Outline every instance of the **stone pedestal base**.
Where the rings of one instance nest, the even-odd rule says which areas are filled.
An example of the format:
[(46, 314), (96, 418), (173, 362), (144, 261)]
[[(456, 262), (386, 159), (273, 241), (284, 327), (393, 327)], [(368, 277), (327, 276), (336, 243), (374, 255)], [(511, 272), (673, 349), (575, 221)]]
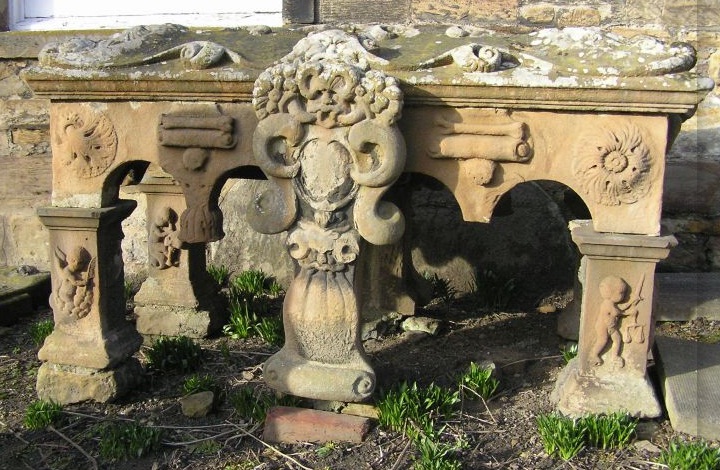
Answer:
[(550, 399), (557, 404), (557, 408), (561, 413), (572, 416), (580, 416), (588, 414), (608, 414), (619, 411), (624, 411), (635, 417), (642, 418), (657, 418), (663, 413), (656, 394), (652, 384), (646, 376), (633, 376), (623, 373), (615, 374), (611, 372), (597, 375), (585, 375), (580, 373), (578, 361), (574, 359), (561, 371)]
[(156, 336), (175, 336), (182, 335), (194, 338), (204, 338), (218, 331), (222, 326), (224, 318), (222, 315), (205, 310), (184, 307), (157, 305), (137, 306), (134, 311), (137, 316), (136, 326), (139, 332), (143, 334), (146, 342)]
[(130, 358), (114, 369), (106, 370), (101, 370), (72, 366), (45, 363), (39, 368), (36, 387), (39, 398), (48, 401), (64, 404), (76, 403), (89, 400), (100, 402), (109, 402), (114, 400), (127, 392), (137, 385), (143, 374), (143, 370), (136, 358)]
[(375, 384), (375, 374), (371, 367), (363, 362), (352, 364), (345, 363), (336, 365), (309, 360), (291, 353), (287, 349), (283, 349), (265, 362), (263, 373), (266, 383), (272, 388), (285, 393), (322, 400), (331, 400), (347, 402), (359, 402), (367, 398), (372, 394)]

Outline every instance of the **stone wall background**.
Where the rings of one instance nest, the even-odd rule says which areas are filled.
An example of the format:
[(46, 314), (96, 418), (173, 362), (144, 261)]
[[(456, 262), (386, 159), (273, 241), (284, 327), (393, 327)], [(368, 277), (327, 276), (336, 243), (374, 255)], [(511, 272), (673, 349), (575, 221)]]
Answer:
[[(509, 214), (487, 225), (462, 223), (457, 206), (448, 192), (436, 185), (410, 177), (402, 187), (414, 206), (409, 216), (415, 236), (407, 247), (419, 272), (433, 272), (450, 279), (458, 290), (465, 290), (475, 270), (490, 268), (500, 273), (514, 273), (523, 288), (565, 288), (571, 285), (576, 259), (565, 229), (566, 219), (574, 217), (572, 204), (565, 204), (562, 188), (530, 183), (512, 192)], [(529, 30), (546, 27), (599, 26), (622, 35), (650, 34), (668, 40), (689, 41), (698, 51), (697, 71), (720, 82), (720, 6), (716, 0), (565, 0), (547, 1), (525, 0), (425, 0), (375, 1), (320, 0), (315, 11), (316, 19), (326, 22), (418, 21), (422, 22), (471, 23), (502, 30)], [(52, 39), (78, 33), (61, 32), (43, 33), (0, 32), (0, 265), (32, 264), (46, 270), (49, 266), (47, 232), (34, 214), (37, 207), (50, 204), (51, 168), (49, 145), (48, 100), (35, 98), (18, 73), (34, 63), (41, 46)], [(677, 236), (681, 244), (660, 267), (667, 271), (720, 271), (720, 88), (716, 88), (700, 106), (695, 116), (685, 122), (668, 158), (663, 225)], [(251, 233), (244, 224), (243, 209), (237, 204), (248, 187), (259, 183), (229, 181), (223, 191), (221, 206), (226, 214), (226, 239), (209, 247), (209, 260), (240, 270), (255, 267), (275, 271), (279, 279), (288, 280), (291, 274), (280, 236), (265, 238)], [(126, 238), (124, 244), (128, 272), (142, 272), (146, 258), (144, 196), (129, 185), (121, 196), (138, 200), (139, 207), (125, 225)], [(0, 0), (0, 23), (6, 11), (7, 0)], [(84, 34), (95, 36), (110, 34), (96, 31)], [(536, 218), (528, 221), (523, 214), (536, 214)]]

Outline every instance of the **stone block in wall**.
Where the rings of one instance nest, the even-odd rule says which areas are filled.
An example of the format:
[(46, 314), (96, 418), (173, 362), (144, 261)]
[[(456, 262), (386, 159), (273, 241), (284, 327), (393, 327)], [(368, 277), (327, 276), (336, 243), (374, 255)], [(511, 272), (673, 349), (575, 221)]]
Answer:
[(412, 0), (411, 7), (414, 20), (425, 21), (435, 21), (447, 23), (471, 23), (486, 24), (496, 22), (513, 23), (517, 21), (519, 0), (487, 0), (483, 1), (469, 0)]
[(661, 17), (662, 23), (666, 26), (693, 29), (700, 27), (716, 27), (720, 22), (720, 8), (718, 8), (717, 0), (665, 0), (664, 8)]
[(535, 25), (550, 25), (554, 23), (556, 12), (556, 8), (553, 4), (542, 3), (540, 4), (532, 4), (523, 6), (520, 10), (520, 19), (525, 22)]
[(623, 22), (627, 21), (635, 24), (642, 23), (656, 24), (659, 20), (662, 14), (664, 6), (666, 0), (627, 0), (623, 11), (621, 15)]
[(0, 129), (25, 128), (37, 129), (49, 127), (49, 108), (50, 104), (49, 100), (43, 99), (9, 99), (0, 101)]
[(320, 0), (317, 7), (318, 19), (320, 23), (398, 23), (407, 22), (410, 18), (410, 0), (368, 0), (360, 2), (353, 0)]
[(11, 98), (31, 98), (32, 92), (25, 82), (19, 77), (19, 71), (28, 66), (28, 61), (0, 61), (0, 97)]
[(709, 160), (676, 160), (667, 162), (665, 174), (663, 198), (663, 210), (665, 215), (694, 213), (707, 216), (720, 215), (720, 162)]
[(598, 8), (587, 6), (579, 6), (561, 10), (557, 22), (558, 27), (583, 27), (600, 26), (602, 18), (600, 10)]

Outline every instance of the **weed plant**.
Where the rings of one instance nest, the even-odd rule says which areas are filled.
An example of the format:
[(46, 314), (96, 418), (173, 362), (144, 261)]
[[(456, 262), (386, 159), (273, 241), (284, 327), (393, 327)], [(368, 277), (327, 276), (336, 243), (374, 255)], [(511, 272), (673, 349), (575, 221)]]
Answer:
[(460, 464), (455, 457), (455, 453), (462, 447), (460, 442), (448, 442), (443, 439), (443, 428), (438, 425), (439, 420), (451, 417), (455, 412), (456, 405), (459, 401), (458, 391), (452, 392), (432, 384), (425, 388), (419, 388), (415, 382), (411, 385), (402, 382), (398, 387), (389, 391), (382, 396), (377, 404), (380, 425), (394, 431), (403, 433), (412, 440), (419, 452), (414, 467), (418, 470), (453, 470), (461, 468)]
[(439, 277), (437, 273), (432, 274), (426, 273), (424, 276), (430, 283), (432, 290), (432, 297), (436, 299), (440, 299), (445, 303), (450, 303), (455, 297), (457, 293), (456, 289), (451, 284), (449, 280), (444, 278)]
[(201, 364), (203, 357), (202, 349), (195, 341), (185, 336), (180, 336), (176, 337), (161, 337), (154, 341), (146, 354), (149, 368), (160, 371), (173, 371), (186, 372), (194, 370)]
[(581, 420), (569, 418), (556, 413), (552, 413), (538, 416), (536, 421), (541, 439), (546, 453), (551, 456), (558, 456), (565, 461), (569, 460), (578, 454), (585, 446), (585, 430)]
[(162, 429), (146, 427), (134, 422), (123, 422), (121, 423), (112, 423), (103, 427), (100, 433), (99, 452), (101, 457), (106, 460), (111, 462), (133, 458), (138, 458), (148, 454), (160, 448), (160, 442), (162, 435)]
[(581, 418), (581, 426), (584, 427), (586, 432), (585, 439), (589, 446), (601, 449), (607, 449), (624, 448), (631, 442), (634, 437), (638, 421), (627, 414), (621, 412), (617, 412), (609, 415), (591, 415)]
[(33, 342), (37, 347), (42, 346), (46, 338), (53, 332), (54, 328), (54, 323), (52, 319), (48, 319), (44, 320), (40, 320), (31, 324), (29, 328), (29, 333), (31, 338)]
[(678, 440), (674, 440), (669, 443), (668, 448), (662, 451), (658, 461), (662, 464), (666, 465), (670, 470), (716, 470), (720, 469), (720, 448), (713, 448), (703, 441), (695, 442), (682, 442)]
[(557, 456), (566, 461), (571, 459), (587, 446), (602, 449), (612, 449), (623, 448), (630, 444), (635, 435), (637, 420), (622, 412), (618, 412), (608, 415), (589, 415), (576, 419), (569, 418), (556, 413), (541, 415), (537, 417), (538, 430), (547, 454), (553, 456)]
[(479, 396), (486, 400), (493, 396), (498, 388), (499, 382), (493, 375), (493, 370), (488, 367), (482, 367), (472, 361), (468, 368), (461, 376), (459, 380), (461, 387), (470, 390), (471, 393), (466, 394), (468, 399), (473, 400)]
[(280, 295), (282, 290), (278, 283), (263, 272), (256, 270), (249, 270), (241, 273), (230, 281), (229, 296), (230, 317), (229, 321), (223, 328), (223, 332), (234, 339), (244, 339), (256, 335), (269, 344), (277, 346), (281, 345), (284, 339), (282, 319), (276, 316), (272, 317), (267, 316), (270, 300)]
[(578, 352), (578, 347), (577, 343), (574, 343), (564, 346), (560, 349), (563, 359), (566, 364), (571, 360), (577, 356)]
[(208, 265), (206, 269), (208, 273), (214, 281), (219, 289), (227, 286), (230, 276), (230, 271), (228, 267), (224, 265), (217, 266), (215, 265)]
[(285, 395), (280, 398), (265, 392), (248, 387), (244, 387), (233, 393), (229, 397), (229, 401), (231, 405), (242, 418), (255, 423), (259, 423), (264, 421), (269, 409), (274, 406), (297, 406), (298, 402), (296, 398), (289, 395)]
[(221, 394), (221, 389), (216, 380), (211, 376), (207, 374), (203, 375), (194, 374), (187, 378), (186, 378), (182, 385), (182, 391), (183, 395), (191, 395), (202, 392), (213, 392), (217, 398)]
[(59, 421), (62, 415), (62, 405), (51, 401), (37, 400), (26, 407), (26, 413), (24, 419), (24, 423), (25, 427), (31, 430), (38, 430), (43, 429), (50, 425), (55, 424)]
[(476, 272), (471, 282), (470, 289), (471, 294), (476, 298), (481, 307), (495, 311), (501, 311), (507, 308), (516, 290), (515, 278), (506, 278), (489, 269), (480, 272)]

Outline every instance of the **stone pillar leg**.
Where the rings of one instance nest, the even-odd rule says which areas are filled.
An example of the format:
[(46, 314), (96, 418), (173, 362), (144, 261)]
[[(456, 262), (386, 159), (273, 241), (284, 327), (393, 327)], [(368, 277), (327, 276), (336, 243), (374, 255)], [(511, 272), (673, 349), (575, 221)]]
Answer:
[(551, 398), (555, 401), (560, 412), (575, 416), (590, 413), (607, 413), (625, 411), (636, 417), (653, 418), (661, 415), (661, 407), (647, 373), (647, 360), (653, 340), (654, 319), (653, 314), (654, 276), (656, 263), (667, 257), (669, 251), (677, 242), (673, 236), (644, 236), (595, 232), (588, 221), (572, 229), (572, 236), (581, 253), (586, 257), (581, 308), (578, 354), (560, 374)]
[(181, 189), (171, 177), (156, 177), (147, 178), (138, 186), (147, 196), (148, 265), (148, 276), (135, 297), (135, 313), (137, 317), (137, 331), (147, 338), (160, 335), (183, 335), (196, 338), (205, 337), (218, 331), (222, 327), (224, 310), (221, 305), (214, 283), (206, 271), (205, 243), (182, 243), (179, 238), (178, 217), (186, 208), (185, 198)]
[(253, 151), (257, 163), (268, 177), (271, 189), (255, 197), (248, 210), (248, 220), (255, 230), (274, 234), (288, 229), (287, 247), (296, 264), (296, 274), (288, 289), (283, 306), (285, 343), (281, 351), (266, 361), (263, 371), (267, 385), (286, 393), (321, 400), (360, 401), (369, 397), (375, 388), (375, 374), (363, 350), (360, 338), (360, 290), (356, 282), (356, 270), (363, 240), (374, 245), (388, 245), (398, 241), (404, 231), (404, 219), (399, 208), (381, 199), (403, 170), (405, 161), (405, 143), (396, 123), (402, 106), (402, 93), (396, 80), (370, 68), (366, 51), (354, 36), (335, 30), (312, 35), (300, 41), (289, 55), (260, 75), (255, 83), (253, 102), (259, 122), (253, 136)]
[(142, 339), (125, 317), (124, 278), (121, 245), (122, 234), (121, 221), (129, 215), (135, 207), (135, 201), (122, 201), (115, 206), (97, 209), (48, 207), (38, 209), (39, 218), (49, 230), (52, 262), (52, 291), (50, 299), (56, 326), (37, 355), (43, 363), (38, 371), (37, 390), (39, 398), (65, 404), (89, 400), (104, 402), (113, 400), (133, 387), (142, 373), (142, 367), (132, 355), (139, 349)]

